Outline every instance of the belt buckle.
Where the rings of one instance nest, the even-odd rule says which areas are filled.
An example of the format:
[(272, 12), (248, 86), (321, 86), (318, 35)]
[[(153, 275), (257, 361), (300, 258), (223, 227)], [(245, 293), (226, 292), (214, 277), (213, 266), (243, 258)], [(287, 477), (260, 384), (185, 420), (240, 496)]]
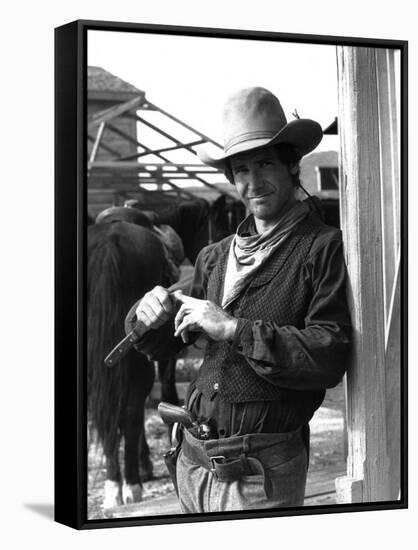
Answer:
[(225, 460), (226, 458), (225, 456), (221, 455), (218, 455), (214, 456), (208, 457), (211, 465), (210, 471), (213, 475), (216, 479), (217, 477), (216, 468), (216, 464), (218, 460)]

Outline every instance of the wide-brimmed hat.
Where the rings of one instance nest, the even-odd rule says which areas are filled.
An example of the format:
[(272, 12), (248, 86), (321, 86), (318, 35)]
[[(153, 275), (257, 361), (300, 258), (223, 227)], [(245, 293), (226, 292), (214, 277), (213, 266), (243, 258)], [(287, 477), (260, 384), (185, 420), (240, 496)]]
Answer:
[(220, 168), (224, 167), (225, 160), (236, 154), (255, 149), (281, 143), (292, 145), (297, 154), (302, 157), (314, 150), (321, 141), (323, 133), (320, 125), (315, 121), (308, 119), (298, 118), (288, 123), (281, 105), (277, 97), (267, 89), (260, 87), (252, 87), (243, 89), (230, 96), (225, 105), (223, 113), (224, 147), (224, 153), (217, 157), (211, 156), (203, 146), (199, 147), (196, 151), (201, 161), (208, 165)]

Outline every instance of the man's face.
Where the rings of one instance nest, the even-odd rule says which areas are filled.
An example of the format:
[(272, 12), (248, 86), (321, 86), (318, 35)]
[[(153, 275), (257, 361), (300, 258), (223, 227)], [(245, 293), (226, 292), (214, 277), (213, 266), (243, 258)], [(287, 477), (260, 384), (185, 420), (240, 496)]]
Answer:
[(231, 156), (231, 169), (237, 190), (244, 204), (257, 220), (261, 220), (265, 227), (269, 227), (277, 223), (282, 215), (296, 202), (294, 186), (289, 168), (279, 160), (276, 149), (271, 147)]

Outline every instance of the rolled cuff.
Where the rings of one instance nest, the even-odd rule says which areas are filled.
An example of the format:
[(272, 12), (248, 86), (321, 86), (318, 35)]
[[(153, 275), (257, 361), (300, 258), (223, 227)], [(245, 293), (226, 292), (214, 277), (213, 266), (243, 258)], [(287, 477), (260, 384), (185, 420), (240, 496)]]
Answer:
[(238, 318), (238, 320), (234, 337), (231, 342), (231, 346), (238, 352), (243, 354), (247, 354), (252, 348), (252, 322), (247, 319), (242, 318)]

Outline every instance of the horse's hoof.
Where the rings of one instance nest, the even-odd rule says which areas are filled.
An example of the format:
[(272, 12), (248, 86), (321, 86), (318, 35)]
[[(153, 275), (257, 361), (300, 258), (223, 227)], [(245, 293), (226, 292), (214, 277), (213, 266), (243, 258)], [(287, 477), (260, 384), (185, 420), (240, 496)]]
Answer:
[(139, 484), (135, 484), (131, 485), (131, 484), (124, 483), (122, 488), (122, 492), (123, 500), (124, 504), (129, 504), (142, 501), (142, 497), (143, 487)]
[(104, 495), (103, 507), (105, 511), (111, 508), (122, 505), (123, 501), (122, 500), (122, 493), (121, 484), (118, 482), (110, 480), (106, 480), (104, 489), (105, 497)]

